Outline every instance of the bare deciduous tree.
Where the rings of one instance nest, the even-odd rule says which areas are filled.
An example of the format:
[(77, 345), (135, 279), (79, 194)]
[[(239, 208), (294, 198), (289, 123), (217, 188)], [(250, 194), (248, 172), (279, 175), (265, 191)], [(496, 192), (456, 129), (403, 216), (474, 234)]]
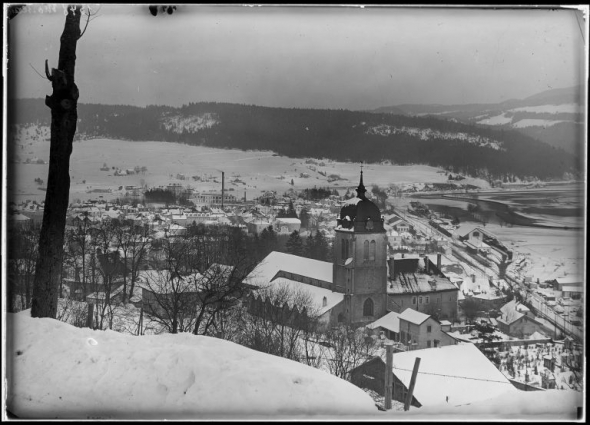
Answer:
[[(68, 7), (64, 29), (60, 39), (58, 67), (50, 71), (46, 60), (45, 71), (47, 78), (52, 84), (52, 96), (46, 96), (45, 104), (51, 109), (51, 137), (48, 179), (41, 233), (39, 239), (39, 256), (36, 266), (31, 313), (32, 317), (56, 317), (58, 305), (58, 291), (61, 276), (65, 227), (70, 185), (69, 166), (73, 141), (78, 122), (77, 103), (79, 92), (75, 80), (76, 49), (78, 41), (83, 33), (80, 29), (82, 6), (78, 5)], [(88, 8), (88, 21), (91, 13)]]

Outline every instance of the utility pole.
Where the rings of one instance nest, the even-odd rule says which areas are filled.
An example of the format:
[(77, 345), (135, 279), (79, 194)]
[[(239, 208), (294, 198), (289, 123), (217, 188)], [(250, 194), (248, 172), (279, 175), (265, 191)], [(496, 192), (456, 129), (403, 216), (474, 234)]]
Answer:
[(386, 344), (386, 360), (385, 377), (384, 406), (386, 410), (390, 410), (392, 407), (392, 370), (393, 344)]
[(406, 398), (404, 406), (404, 411), (408, 411), (411, 403), (412, 398), (418, 371), (421, 359), (418, 356), (415, 360), (415, 362), (411, 378), (410, 385)]

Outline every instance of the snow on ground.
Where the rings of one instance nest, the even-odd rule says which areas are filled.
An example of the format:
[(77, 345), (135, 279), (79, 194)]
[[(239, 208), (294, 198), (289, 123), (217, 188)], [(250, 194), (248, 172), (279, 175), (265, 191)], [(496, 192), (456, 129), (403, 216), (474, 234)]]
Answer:
[[(141, 186), (143, 182), (150, 187), (166, 186), (172, 183), (187, 185), (198, 191), (221, 190), (221, 171), (225, 172), (225, 189), (241, 199), (246, 191), (247, 200), (259, 196), (265, 191), (273, 190), (281, 194), (292, 188), (297, 189), (327, 186), (345, 188), (358, 186), (360, 168), (359, 163), (346, 163), (323, 159), (307, 163), (308, 159), (277, 156), (272, 151), (244, 151), (233, 149), (218, 149), (165, 142), (149, 141), (128, 141), (104, 139), (75, 141), (71, 158), (71, 178), (70, 201), (96, 199), (101, 196), (106, 200), (123, 196), (126, 190), (118, 190), (122, 186)], [(439, 168), (423, 165), (400, 166), (384, 164), (367, 164), (365, 168), (365, 183), (376, 184), (385, 187), (392, 183), (435, 182), (444, 183), (448, 180)], [(45, 191), (39, 190), (35, 178), (47, 180), (48, 164), (26, 164), (22, 162), (14, 165), (14, 175), (9, 182), (9, 190), (14, 193), (17, 202), (28, 199), (40, 202), (45, 199)], [(18, 142), (24, 146), (18, 153), (21, 161), (38, 158), (48, 162), (50, 144), (45, 140), (29, 138), (29, 131), (24, 131)], [(113, 166), (124, 170), (137, 166), (147, 166), (147, 173), (125, 176), (114, 176)], [(206, 181), (196, 181), (191, 178), (195, 175), (213, 177)], [(96, 189), (111, 189), (112, 193), (87, 193)], [(186, 180), (177, 179), (177, 174), (185, 174)], [(110, 171), (99, 170), (106, 163)], [(335, 174), (341, 179), (329, 178)], [(303, 172), (310, 177), (301, 177)]]
[(503, 244), (518, 253), (513, 261), (513, 265), (509, 270), (516, 266), (521, 259), (525, 260), (521, 274), (538, 278), (542, 281), (556, 278), (569, 274), (582, 274), (585, 264), (584, 233), (574, 230), (551, 229), (535, 227), (504, 227), (494, 224), (487, 224), (485, 229), (498, 237)]
[(481, 120), (477, 122), (478, 124), (495, 125), (500, 125), (509, 123), (513, 120), (512, 119), (511, 117), (506, 117), (504, 113), (503, 114)]
[(339, 415), (367, 415), (377, 412), (373, 400), (361, 389), (332, 375), (293, 361), (261, 353), (224, 340), (187, 334), (134, 337), (111, 331), (94, 331), (87, 328), (77, 328), (56, 320), (30, 318), (30, 309), (16, 314), (7, 314), (7, 327), (13, 336), (7, 340), (7, 368), (8, 392), (7, 405), (11, 412), (22, 418), (41, 418), (194, 419), (219, 417), (240, 418), (259, 416), (308, 418)]
[(575, 113), (580, 112), (581, 105), (576, 103), (566, 103), (568, 104), (551, 105), (529, 106), (515, 108), (508, 110), (511, 112), (517, 112), (522, 111), (538, 113)]
[(56, 320), (30, 318), (30, 309), (16, 314), (6, 314), (6, 328), (9, 332), (6, 342), (6, 403), (12, 414), (27, 418), (182, 419), (308, 419), (379, 420), (388, 419), (393, 415), (402, 420), (444, 420), (456, 417), (467, 419), (507, 419), (516, 420), (575, 419), (577, 407), (584, 403), (581, 392), (552, 390), (535, 392), (512, 391), (507, 395), (458, 407), (441, 405), (434, 407), (411, 408), (407, 413), (396, 409), (385, 412), (378, 411), (373, 400), (365, 391), (327, 373), (293, 361), (257, 352), (224, 340), (187, 334), (134, 337), (111, 331), (94, 331), (87, 328), (77, 328)]
[[(450, 406), (423, 407), (419, 409), (412, 409), (405, 413), (404, 419), (411, 420), (415, 419), (430, 420), (448, 420), (452, 418), (459, 420), (469, 420), (475, 417), (479, 420), (489, 420), (493, 421), (506, 420), (520, 420), (536, 421), (559, 420), (574, 420), (578, 418), (576, 410), (584, 405), (584, 398), (583, 393), (575, 391), (547, 390), (545, 391), (520, 391), (505, 393), (491, 399), (456, 408)], [(392, 411), (387, 414), (400, 414)]]
[(572, 122), (574, 121), (559, 120), (535, 119), (522, 119), (512, 124), (513, 127), (518, 128), (528, 127), (535, 126), (548, 127), (559, 123), (566, 122)]

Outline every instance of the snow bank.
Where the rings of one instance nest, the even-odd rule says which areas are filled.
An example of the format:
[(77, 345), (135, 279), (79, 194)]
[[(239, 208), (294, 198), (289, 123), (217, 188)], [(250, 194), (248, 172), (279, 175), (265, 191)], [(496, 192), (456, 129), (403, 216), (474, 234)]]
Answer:
[(85, 328), (79, 328), (51, 319), (30, 318), (30, 309), (16, 314), (7, 314), (7, 327), (11, 337), (7, 339), (7, 408), (20, 418), (55, 418), (180, 419), (274, 417), (325, 417), (349, 415), (359, 416), (375, 414), (376, 410), (373, 400), (362, 390), (343, 380), (324, 372), (290, 360), (261, 353), (224, 340), (187, 334), (148, 336), (130, 336), (111, 331), (95, 331)]
[(501, 420), (515, 420), (519, 419), (539, 421), (552, 420), (574, 420), (578, 418), (577, 409), (582, 407), (584, 399), (582, 392), (557, 390), (547, 390), (545, 391), (518, 391), (506, 393), (485, 401), (477, 402), (458, 407), (447, 406), (423, 407), (419, 409), (410, 409), (403, 418), (409, 420), (418, 417), (422, 419), (433, 418), (446, 420), (450, 417), (456, 417), (464, 419), (475, 417), (482, 420), (488, 419), (494, 421)]

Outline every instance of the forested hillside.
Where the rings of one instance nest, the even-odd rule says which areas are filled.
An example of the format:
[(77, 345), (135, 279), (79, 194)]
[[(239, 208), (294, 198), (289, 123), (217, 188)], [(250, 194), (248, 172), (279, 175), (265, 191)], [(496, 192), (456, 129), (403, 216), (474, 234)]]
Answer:
[[(116, 105), (79, 104), (78, 136), (82, 138), (107, 138), (144, 141), (165, 141), (222, 148), (232, 148), (246, 150), (271, 150), (283, 156), (328, 158), (343, 161), (391, 162), (398, 165), (423, 164), (443, 167), (451, 171), (479, 177), (503, 179), (507, 176), (536, 177), (543, 179), (562, 178), (566, 172), (578, 175), (581, 169), (581, 161), (571, 154), (543, 143), (513, 130), (495, 129), (488, 126), (466, 124), (434, 117), (421, 117), (341, 110), (298, 109), (276, 108), (220, 103), (191, 103), (180, 108), (161, 106), (140, 107)], [(24, 125), (31, 123), (49, 125), (50, 114), (41, 99), (29, 99), (12, 102), (9, 123)]]

